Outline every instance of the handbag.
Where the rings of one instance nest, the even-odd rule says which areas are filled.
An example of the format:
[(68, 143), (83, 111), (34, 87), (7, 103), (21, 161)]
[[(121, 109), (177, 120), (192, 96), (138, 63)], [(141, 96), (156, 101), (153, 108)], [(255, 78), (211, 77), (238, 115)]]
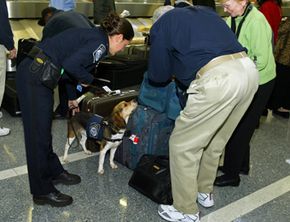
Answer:
[(149, 198), (155, 202), (159, 204), (172, 204), (173, 202), (171, 187), (170, 173), (169, 166), (169, 160), (168, 156), (163, 156), (144, 154), (140, 159), (134, 171), (132, 176), (129, 181), (129, 186), (130, 186)]
[(159, 112), (164, 112), (166, 113), (168, 118), (175, 120), (179, 114), (182, 109), (180, 101), (176, 91), (182, 90), (176, 85), (175, 81), (171, 81), (170, 83), (165, 86), (154, 86), (149, 83), (148, 75), (145, 71), (143, 81), (141, 85), (139, 94), (138, 98), (138, 102), (142, 105), (150, 107), (154, 109)]

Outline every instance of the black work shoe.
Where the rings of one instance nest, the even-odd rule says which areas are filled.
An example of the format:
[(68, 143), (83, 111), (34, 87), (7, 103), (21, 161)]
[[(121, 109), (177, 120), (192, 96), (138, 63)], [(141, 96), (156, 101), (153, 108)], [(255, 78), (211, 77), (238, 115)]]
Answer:
[(284, 118), (289, 119), (290, 113), (288, 112), (283, 112), (285, 111), (281, 112), (283, 111), (273, 110), (273, 114), (276, 115), (277, 115)]
[(56, 112), (54, 112), (53, 115), (53, 119), (64, 120), (68, 118), (66, 116)]
[[(245, 169), (247, 168), (244, 168), (240, 169), (239, 175), (240, 174), (245, 175), (249, 175), (249, 168)], [(223, 166), (219, 166), (218, 169), (220, 171), (224, 173), (225, 173)]]
[(77, 175), (68, 173), (69, 172), (65, 171), (58, 176), (54, 178), (53, 179), (52, 181), (54, 185), (57, 184), (62, 183), (60, 184), (71, 185), (79, 184), (81, 182), (81, 178)]
[(52, 192), (46, 195), (34, 195), (33, 198), (34, 203), (38, 205), (43, 205), (48, 204), (54, 207), (63, 207), (72, 204), (73, 200), (74, 199), (70, 196), (62, 193), (58, 191), (54, 191), (56, 192)]
[(217, 186), (223, 187), (226, 186), (239, 186), (240, 180), (239, 176), (235, 177), (229, 176), (225, 174), (224, 175), (216, 177), (215, 182), (214, 180), (214, 185)]

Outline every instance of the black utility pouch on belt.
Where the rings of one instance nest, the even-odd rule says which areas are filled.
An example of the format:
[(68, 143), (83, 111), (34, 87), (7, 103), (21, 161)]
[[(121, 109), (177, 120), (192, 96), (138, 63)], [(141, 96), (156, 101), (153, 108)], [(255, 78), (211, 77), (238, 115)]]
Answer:
[(34, 60), (30, 66), (30, 71), (33, 73), (39, 73), (40, 75), (39, 77), (42, 84), (49, 88), (53, 90), (58, 84), (58, 82), (61, 76), (61, 70), (51, 62), (49, 57), (45, 55), (41, 49), (36, 46), (34, 46), (28, 54), (28, 56), (34, 59)]

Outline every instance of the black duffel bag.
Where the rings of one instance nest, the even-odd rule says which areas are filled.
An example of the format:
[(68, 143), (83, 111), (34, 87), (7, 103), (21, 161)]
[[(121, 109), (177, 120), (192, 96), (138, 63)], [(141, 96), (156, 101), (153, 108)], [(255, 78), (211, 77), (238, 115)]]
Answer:
[(170, 175), (169, 164), (169, 160), (168, 156), (161, 156), (145, 154), (140, 159), (136, 167), (132, 176), (129, 181), (129, 186), (135, 189), (155, 202), (159, 204), (171, 204), (173, 203), (171, 187)]

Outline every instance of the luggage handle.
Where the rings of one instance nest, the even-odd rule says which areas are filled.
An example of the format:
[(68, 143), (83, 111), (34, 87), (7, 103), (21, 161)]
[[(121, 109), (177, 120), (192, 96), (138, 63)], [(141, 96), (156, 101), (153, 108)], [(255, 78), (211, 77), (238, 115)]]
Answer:
[(159, 165), (159, 166), (167, 168), (168, 166), (169, 168), (169, 157), (165, 155), (159, 155), (161, 156), (156, 156), (156, 159), (154, 160), (154, 164), (153, 166)]

